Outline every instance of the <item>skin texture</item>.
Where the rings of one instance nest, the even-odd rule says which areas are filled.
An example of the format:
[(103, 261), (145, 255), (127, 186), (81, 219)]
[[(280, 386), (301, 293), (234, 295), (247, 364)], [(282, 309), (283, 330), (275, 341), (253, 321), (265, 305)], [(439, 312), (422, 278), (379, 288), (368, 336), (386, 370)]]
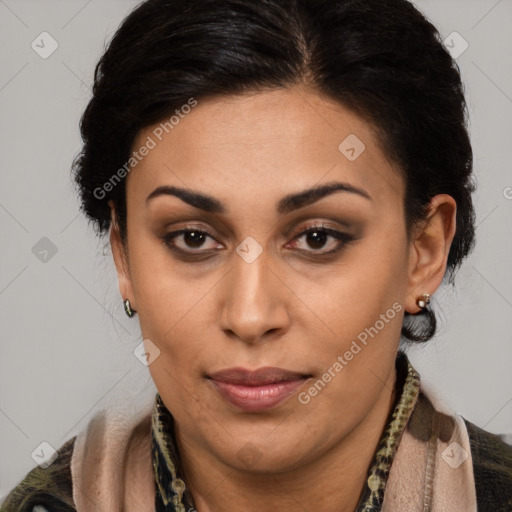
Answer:
[[(357, 504), (370, 463), (395, 398), (395, 361), (404, 311), (419, 312), (416, 300), (423, 293), (433, 294), (442, 281), (455, 228), (456, 201), (444, 194), (433, 198), (428, 220), (417, 225), (408, 239), (404, 214), (404, 180), (383, 152), (371, 126), (342, 105), (301, 86), (247, 95), (204, 99), (161, 140), (127, 177), (127, 247), (120, 241), (112, 202), (111, 242), (122, 297), (129, 299), (139, 318), (143, 338), (152, 340), (161, 353), (148, 368), (162, 399), (176, 420), (178, 446), (184, 462), (185, 478), (200, 512), (288, 510), (352, 511)], [(225, 368), (242, 367), (252, 370), (265, 366), (274, 366), (314, 376), (278, 407), (253, 414), (238, 410), (219, 395), (205, 375)], [(400, 309), (368, 342), (307, 405), (298, 401), (298, 393), (306, 390), (349, 349), (358, 335), (381, 318), (396, 302)], [(331, 182), (346, 182), (367, 192), (372, 200), (340, 190), (291, 213), (279, 215), (274, 206), (284, 195)], [(159, 196), (145, 204), (146, 197), (160, 185), (178, 186), (209, 194), (226, 204), (226, 214), (206, 213), (172, 196)], [(202, 245), (180, 235), (171, 242), (188, 252), (209, 251), (207, 257), (190, 261), (176, 255), (160, 238), (185, 226), (209, 232)], [(336, 254), (321, 258), (318, 254), (340, 246), (330, 235), (323, 245), (301, 233), (319, 224), (354, 236)], [(337, 147), (351, 133), (365, 144), (365, 150), (352, 162)], [(263, 252), (249, 264), (235, 250), (248, 237), (254, 238)], [(140, 131), (132, 147), (140, 148), (157, 125)]]

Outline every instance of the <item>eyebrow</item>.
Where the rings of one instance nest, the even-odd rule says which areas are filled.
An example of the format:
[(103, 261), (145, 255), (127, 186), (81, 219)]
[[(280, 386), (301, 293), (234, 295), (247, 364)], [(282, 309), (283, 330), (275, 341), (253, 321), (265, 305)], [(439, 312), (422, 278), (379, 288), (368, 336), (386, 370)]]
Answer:
[[(332, 182), (323, 185), (304, 190), (299, 192), (286, 195), (277, 202), (276, 207), (276, 211), (280, 214), (286, 214), (314, 203), (327, 196), (337, 192), (346, 192), (358, 195), (372, 201), (370, 194), (363, 189), (344, 182)], [(146, 199), (146, 204), (156, 197), (168, 195), (177, 197), (192, 206), (210, 213), (220, 214), (227, 213), (227, 208), (221, 201), (207, 194), (187, 189), (171, 186), (158, 186)]]

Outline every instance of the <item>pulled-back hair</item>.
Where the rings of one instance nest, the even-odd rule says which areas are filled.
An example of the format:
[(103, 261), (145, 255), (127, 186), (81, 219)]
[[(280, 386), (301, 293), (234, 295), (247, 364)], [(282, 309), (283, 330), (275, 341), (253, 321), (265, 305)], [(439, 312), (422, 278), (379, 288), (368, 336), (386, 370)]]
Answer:
[[(408, 0), (149, 0), (140, 4), (123, 22), (113, 37), (95, 69), (93, 95), (81, 119), (82, 150), (73, 163), (73, 172), (80, 196), (82, 210), (93, 223), (99, 236), (105, 235), (110, 225), (109, 200), (113, 200), (122, 241), (126, 242), (126, 201), (124, 180), (106, 190), (105, 184), (129, 161), (134, 139), (140, 130), (168, 118), (192, 99), (264, 91), (301, 84), (340, 103), (362, 117), (374, 127), (384, 152), (403, 174), (406, 188), (404, 208), (408, 234), (416, 222), (426, 217), (430, 200), (437, 194), (448, 193), (457, 203), (456, 230), (447, 261), (447, 280), (453, 285), (456, 271), (474, 245), (474, 212), (471, 195), (474, 190), (472, 174), (472, 152), (467, 127), (467, 111), (459, 69), (444, 46), (436, 29)], [(426, 341), (435, 334), (436, 317), (428, 306), (418, 316), (407, 313), (401, 333), (407, 341)]]

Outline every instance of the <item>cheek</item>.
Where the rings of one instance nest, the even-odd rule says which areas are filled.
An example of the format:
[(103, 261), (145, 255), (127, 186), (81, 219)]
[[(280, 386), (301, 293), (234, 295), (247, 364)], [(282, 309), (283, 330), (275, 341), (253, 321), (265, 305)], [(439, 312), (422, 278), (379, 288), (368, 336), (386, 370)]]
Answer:
[[(393, 366), (403, 321), (403, 301), (406, 282), (404, 241), (380, 240), (376, 238), (366, 243), (366, 248), (361, 246), (354, 257), (332, 274), (329, 280), (322, 284), (322, 292), (314, 295), (315, 301), (311, 306), (321, 320), (309, 318), (318, 325), (318, 342), (314, 344), (314, 357), (329, 383), (326, 388), (324, 404), (341, 400), (352, 415), (356, 413), (356, 409), (364, 408), (376, 398)], [(307, 287), (305, 282), (301, 293), (307, 293)]]
[(396, 315), (397, 306), (390, 310), (395, 303), (402, 304), (407, 286), (407, 251), (405, 237), (399, 236), (394, 238), (383, 236), (368, 235), (346, 253), (340, 264), (333, 266), (332, 271), (325, 275), (319, 280), (297, 277), (294, 289), (298, 295), (309, 299), (308, 303), (325, 325), (327, 334), (331, 333), (333, 337), (340, 336), (346, 341), (355, 337), (366, 328), (371, 326), (384, 314), (389, 310), (386, 326), (397, 324), (401, 325), (400, 315)]
[[(339, 302), (341, 306), (332, 311), (325, 320), (331, 332), (330, 336), (317, 337), (307, 352), (310, 361), (314, 361), (319, 373), (311, 383), (302, 390), (300, 405), (304, 407), (304, 420), (313, 428), (317, 428), (318, 418), (322, 418), (323, 431), (334, 437), (341, 428), (345, 433), (351, 430), (374, 406), (386, 387), (392, 386), (389, 379), (394, 366), (402, 324), (403, 308), (399, 301), (393, 302), (385, 296), (380, 298), (376, 287), (370, 287), (373, 295), (357, 301), (341, 296)], [(326, 434), (319, 444), (328, 443), (332, 440)]]
[(144, 337), (170, 337), (175, 326), (192, 310), (194, 300), (202, 285), (180, 275), (180, 264), (176, 264), (171, 257), (168, 250), (162, 242), (151, 235), (144, 233), (144, 228), (133, 230), (133, 241), (130, 245), (130, 275), (134, 293), (138, 307), (139, 319)]
[(138, 316), (143, 339), (149, 339), (157, 347), (158, 359), (148, 367), (157, 385), (160, 381), (168, 388), (176, 378), (180, 381), (192, 378), (193, 369), (199, 359), (200, 351), (199, 340), (204, 339), (201, 335), (200, 322), (201, 299), (209, 291), (201, 285), (196, 286), (182, 280), (168, 269), (164, 271), (146, 272), (138, 272), (137, 277), (135, 291), (138, 303)]

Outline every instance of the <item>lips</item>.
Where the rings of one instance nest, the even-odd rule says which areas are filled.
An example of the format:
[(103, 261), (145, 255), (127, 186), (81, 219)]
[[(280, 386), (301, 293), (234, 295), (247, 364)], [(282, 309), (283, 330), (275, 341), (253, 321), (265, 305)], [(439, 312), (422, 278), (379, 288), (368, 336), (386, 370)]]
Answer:
[(252, 371), (241, 368), (233, 368), (216, 372), (208, 376), (214, 387), (224, 399), (239, 409), (248, 412), (256, 412), (269, 409), (281, 404), (298, 390), (311, 375), (304, 374), (275, 367), (266, 367)]

